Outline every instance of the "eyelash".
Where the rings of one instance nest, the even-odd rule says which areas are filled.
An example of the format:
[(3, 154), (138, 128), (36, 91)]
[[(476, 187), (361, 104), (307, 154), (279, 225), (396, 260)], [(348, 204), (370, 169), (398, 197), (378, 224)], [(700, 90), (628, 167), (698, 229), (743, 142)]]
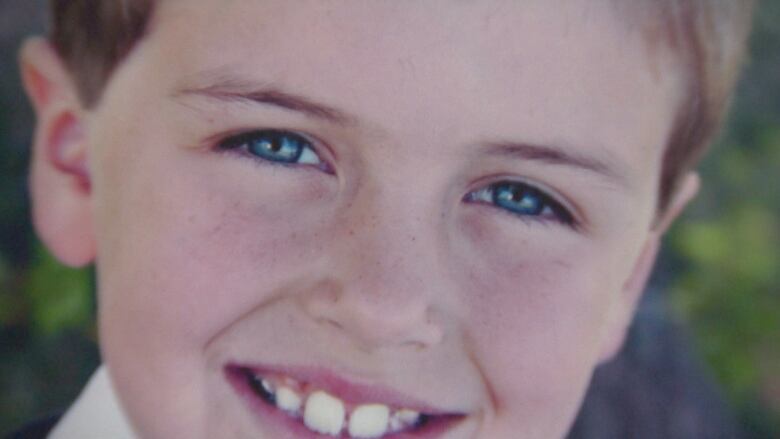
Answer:
[[(326, 162), (319, 158), (313, 147), (312, 142), (302, 135), (291, 131), (272, 129), (245, 132), (230, 136), (218, 142), (216, 149), (220, 151), (239, 151), (265, 164), (289, 167), (304, 165), (315, 167), (329, 174), (334, 173)], [(578, 224), (574, 216), (559, 202), (543, 190), (528, 183), (504, 180), (489, 185), (466, 195), (463, 201), (491, 205), (523, 220), (537, 222), (555, 222), (576, 229)], [(270, 156), (284, 150), (288, 150), (279, 157)], [(292, 147), (294, 151), (288, 151)]]

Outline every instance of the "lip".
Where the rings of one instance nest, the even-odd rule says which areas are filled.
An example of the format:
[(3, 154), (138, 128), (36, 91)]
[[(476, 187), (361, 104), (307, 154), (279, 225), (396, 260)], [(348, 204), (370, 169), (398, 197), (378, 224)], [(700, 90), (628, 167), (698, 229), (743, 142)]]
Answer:
[(326, 369), (320, 368), (282, 366), (278, 367), (240, 365), (235, 363), (228, 363), (224, 368), (225, 377), (238, 395), (264, 426), (289, 433), (294, 433), (294, 437), (305, 439), (339, 438), (350, 439), (349, 435), (344, 432), (339, 436), (322, 435), (310, 430), (298, 419), (293, 418), (266, 402), (252, 390), (245, 375), (249, 372), (262, 376), (271, 374), (287, 376), (312, 387), (336, 395), (349, 406), (372, 403), (380, 403), (399, 408), (407, 408), (431, 416), (430, 420), (416, 430), (382, 436), (391, 439), (433, 439), (439, 437), (465, 419), (466, 415), (462, 413), (448, 412), (388, 388), (351, 382)]

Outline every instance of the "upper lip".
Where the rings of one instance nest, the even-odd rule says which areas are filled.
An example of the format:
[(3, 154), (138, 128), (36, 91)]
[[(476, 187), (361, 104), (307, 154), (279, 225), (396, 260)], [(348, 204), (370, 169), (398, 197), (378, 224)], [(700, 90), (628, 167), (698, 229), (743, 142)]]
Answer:
[(323, 367), (288, 365), (263, 365), (232, 362), (227, 365), (228, 371), (235, 370), (252, 371), (256, 376), (265, 377), (273, 375), (281, 375), (292, 379), (312, 390), (321, 390), (327, 392), (340, 399), (347, 404), (354, 406), (362, 404), (379, 403), (401, 409), (409, 409), (432, 416), (447, 415), (461, 415), (465, 413), (435, 406), (419, 398), (398, 391), (384, 385), (372, 383), (361, 383), (356, 380), (346, 378), (341, 374)]

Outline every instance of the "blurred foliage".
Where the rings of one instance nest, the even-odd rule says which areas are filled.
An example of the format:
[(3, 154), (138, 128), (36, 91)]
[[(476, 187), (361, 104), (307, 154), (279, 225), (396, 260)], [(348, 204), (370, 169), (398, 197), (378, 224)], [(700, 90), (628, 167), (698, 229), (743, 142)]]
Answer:
[(697, 346), (741, 414), (744, 427), (755, 437), (780, 437), (780, 282), (780, 1), (764, 1), (756, 17), (749, 64), (740, 85), (728, 128), (701, 167), (703, 182), (702, 192), (683, 219), (672, 231), (666, 258), (675, 262), (664, 265), (674, 266), (670, 291), (672, 304), (695, 333)]
[[(744, 203), (740, 208), (728, 210), (711, 218), (685, 221), (675, 230), (671, 240), (674, 249), (688, 265), (678, 276), (671, 291), (674, 304), (694, 329), (699, 347), (732, 398), (739, 405), (751, 404), (753, 399), (760, 398), (764, 403), (773, 405), (774, 412), (780, 412), (780, 394), (763, 392), (779, 392), (771, 384), (780, 369), (780, 224), (777, 214), (778, 208), (759, 202)], [(780, 188), (780, 176), (776, 172), (764, 174), (745, 171), (744, 152), (731, 149), (719, 163), (722, 171), (728, 173), (724, 181), (735, 179), (760, 180), (749, 184), (761, 184), (752, 187), (761, 188), (768, 174), (777, 180), (773, 187)], [(711, 196), (717, 196), (720, 203), (731, 206), (739, 201), (741, 194), (734, 194), (735, 199), (729, 200), (724, 192), (709, 190)], [(766, 154), (756, 163), (780, 170), (780, 155), (774, 153), (774, 162)], [(780, 150), (780, 130), (775, 138), (769, 138), (775, 148)], [(761, 194), (753, 193), (750, 199), (754, 200)]]
[(29, 302), (29, 327), (39, 335), (47, 336), (66, 330), (79, 330), (85, 333), (91, 332), (93, 317), (91, 274), (88, 269), (74, 270), (63, 266), (50, 255), (39, 242), (36, 246), (35, 257), (26, 282), (23, 287)]

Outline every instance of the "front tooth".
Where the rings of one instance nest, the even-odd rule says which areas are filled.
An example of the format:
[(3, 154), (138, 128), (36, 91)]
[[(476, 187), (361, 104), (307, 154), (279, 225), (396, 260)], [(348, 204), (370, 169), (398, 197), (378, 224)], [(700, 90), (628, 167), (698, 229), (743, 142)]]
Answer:
[(304, 411), (304, 423), (307, 427), (316, 432), (336, 436), (340, 434), (343, 427), (345, 415), (345, 408), (344, 403), (340, 400), (323, 391), (318, 391), (313, 393), (308, 397)]
[(351, 437), (356, 438), (377, 438), (382, 436), (387, 432), (390, 414), (390, 410), (386, 405), (380, 404), (372, 404), (368, 405), (361, 405), (356, 408), (350, 416), (348, 429)]
[(390, 419), (389, 423), (389, 427), (392, 432), (398, 432), (414, 425), (417, 423), (420, 417), (420, 413), (409, 409), (402, 409), (395, 412)]
[(302, 398), (294, 391), (287, 387), (280, 387), (276, 392), (276, 404), (279, 409), (295, 414), (299, 413), (302, 403)]

